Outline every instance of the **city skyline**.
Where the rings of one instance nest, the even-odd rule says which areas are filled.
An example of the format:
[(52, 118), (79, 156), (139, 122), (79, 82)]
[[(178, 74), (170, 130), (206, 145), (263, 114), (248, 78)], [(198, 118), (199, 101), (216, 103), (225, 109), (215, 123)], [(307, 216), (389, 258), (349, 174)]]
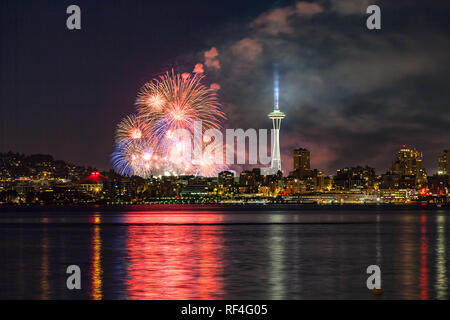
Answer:
[[(361, 163), (354, 165), (349, 165), (339, 168), (334, 172), (326, 172), (320, 168), (314, 168), (311, 161), (314, 156), (308, 149), (300, 147), (293, 149), (291, 153), (292, 161), (292, 167), (283, 172), (283, 176), (288, 176), (297, 171), (301, 171), (301, 173), (315, 169), (324, 172), (324, 175), (331, 176), (340, 170), (348, 168), (365, 167), (369, 167), (374, 169), (377, 175), (382, 175), (386, 173), (393, 172), (406, 169), (398, 169), (395, 164), (401, 161), (401, 155), (405, 150), (417, 155), (421, 159), (418, 168), (423, 168), (428, 176), (435, 175), (450, 175), (450, 150), (442, 150), (435, 159), (438, 169), (434, 172), (430, 172), (426, 167), (422, 166), (423, 158), (423, 153), (415, 148), (404, 145), (402, 145), (391, 157), (390, 165), (385, 168), (374, 168), (365, 163)], [(10, 151), (1, 153), (0, 154), (4, 156), (9, 154), (18, 155), (25, 157), (49, 157), (55, 161), (61, 161), (75, 167), (82, 167), (86, 168), (90, 171), (106, 172), (114, 169), (112, 167), (107, 169), (102, 169), (92, 165), (86, 164), (78, 164), (69, 160), (56, 158), (52, 155), (41, 153), (31, 154), (27, 155), (19, 152)], [(238, 171), (231, 169), (225, 169), (220, 172), (234, 172), (238, 174), (242, 171), (248, 171), (248, 169), (261, 169), (262, 171), (266, 168), (262, 165), (246, 165), (252, 167)], [(408, 175), (413, 173), (400, 171), (398, 174)], [(190, 173), (186, 174), (195, 176), (197, 174)], [(218, 177), (218, 175), (208, 177)], [(133, 176), (124, 174), (124, 176)]]
[(214, 204), (272, 203), (326, 205), (348, 204), (355, 205), (427, 205), (438, 206), (447, 205), (450, 192), (450, 177), (445, 170), (450, 167), (450, 160), (447, 156), (449, 150), (444, 150), (438, 160), (442, 170), (436, 174), (427, 174), (422, 165), (423, 158), (420, 151), (402, 145), (387, 172), (378, 176), (373, 168), (366, 166), (346, 167), (339, 169), (332, 175), (327, 175), (322, 171), (311, 167), (309, 150), (302, 148), (293, 150), (294, 166), (292, 171), (285, 175), (280, 171), (268, 174), (263, 167), (241, 171), (238, 176), (235, 172), (226, 170), (213, 177), (203, 177), (192, 174), (152, 176), (123, 176), (111, 170), (99, 172), (94, 168), (87, 168), (66, 163), (47, 155), (0, 154), (0, 204), (14, 205), (83, 205), (94, 204), (109, 205), (162, 203), (167, 204), (207, 203)]
[[(340, 7), (337, 0), (315, 2), (259, 1), (216, 3), (198, 1), (186, 7), (181, 17), (170, 10), (174, 3), (139, 4), (129, 9), (123, 1), (104, 8), (102, 2), (79, 1), (86, 20), (80, 32), (70, 32), (65, 26), (65, 8), (63, 4), (49, 5), (38, 1), (31, 3), (2, 1), (2, 12), (9, 12), (1, 20), (3, 50), (1, 54), (0, 152), (12, 150), (28, 154), (47, 153), (81, 164), (92, 165), (102, 170), (110, 168), (109, 156), (113, 150), (114, 125), (132, 111), (136, 92), (146, 81), (173, 68), (179, 72), (191, 72), (195, 65), (202, 64), (208, 84), (215, 83), (224, 111), (229, 116), (224, 128), (270, 128), (266, 115), (272, 106), (273, 88), (273, 64), (277, 63), (280, 71), (280, 104), (286, 116), (281, 133), (281, 159), (286, 172), (292, 167), (291, 150), (302, 146), (312, 151), (312, 166), (331, 173), (344, 166), (354, 166), (363, 163), (376, 168), (388, 168), (391, 160), (387, 157), (403, 144), (415, 146), (424, 153), (424, 166), (433, 173), (438, 167), (435, 160), (440, 150), (449, 149), (450, 134), (448, 130), (448, 66), (445, 62), (450, 48), (448, 20), (439, 5), (430, 7), (423, 3), (377, 1), (383, 6), (383, 29), (375, 32), (365, 29), (365, 11), (357, 5)], [(434, 19), (418, 20), (413, 18), (420, 12), (428, 12)], [(123, 23), (118, 23), (110, 16), (119, 17)], [(228, 28), (229, 21), (233, 21), (233, 29)], [(187, 28), (179, 34), (180, 25)], [(22, 48), (19, 55), (13, 48)], [(158, 12), (166, 12), (163, 19)], [(45, 27), (41, 20), (45, 16)]]
[(162, 312), (167, 319), (216, 318), (278, 319), (282, 313), (299, 317), (299, 300), (448, 300), (450, 296), (450, 89), (450, 0), (423, 1), (419, 0), (168, 0), (162, 1), (104, 0), (59, 1), (55, 0), (0, 0), (0, 257), (0, 301), (55, 300), (145, 300), (146, 310)]

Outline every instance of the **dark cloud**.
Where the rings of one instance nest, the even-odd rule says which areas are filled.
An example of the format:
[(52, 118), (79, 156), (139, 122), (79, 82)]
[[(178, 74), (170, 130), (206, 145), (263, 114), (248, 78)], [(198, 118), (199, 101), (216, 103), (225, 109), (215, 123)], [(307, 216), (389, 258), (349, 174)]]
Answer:
[[(234, 33), (214, 41), (221, 53), (220, 58), (222, 69), (216, 81), (222, 86), (221, 93), (229, 119), (228, 127), (271, 127), (266, 115), (272, 108), (272, 70), (274, 62), (279, 65), (281, 80), (281, 94), (280, 107), (288, 115), (282, 125), (282, 150), (285, 172), (292, 169), (292, 148), (306, 147), (312, 150), (312, 165), (330, 173), (344, 166), (366, 164), (376, 167), (379, 172), (386, 171), (397, 150), (403, 143), (424, 151), (425, 163), (430, 173), (436, 170), (438, 153), (450, 146), (449, 115), (447, 111), (450, 96), (448, 92), (450, 65), (448, 61), (450, 57), (449, 23), (442, 16), (442, 12), (449, 9), (444, 2), (437, 2), (438, 7), (432, 8), (407, 1), (397, 1), (393, 4), (386, 1), (375, 1), (382, 9), (382, 31), (369, 31), (365, 26), (365, 2), (349, 1), (319, 1), (307, 16), (299, 14), (300, 4), (273, 9), (263, 13), (242, 27), (239, 37)], [(414, 12), (417, 19), (400, 15)]]

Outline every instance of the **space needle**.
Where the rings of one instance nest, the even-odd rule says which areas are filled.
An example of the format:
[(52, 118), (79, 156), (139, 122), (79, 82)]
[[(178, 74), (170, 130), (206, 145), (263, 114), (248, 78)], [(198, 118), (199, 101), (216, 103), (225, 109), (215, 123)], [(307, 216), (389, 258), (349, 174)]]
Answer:
[(273, 124), (273, 138), (271, 158), (271, 167), (267, 168), (263, 168), (262, 173), (265, 175), (271, 175), (275, 174), (279, 171), (282, 171), (281, 163), (280, 146), (279, 135), (281, 124), (281, 120), (285, 118), (285, 114), (279, 110), (279, 76), (278, 71), (275, 65), (274, 78), (274, 110), (267, 116), (272, 120)]

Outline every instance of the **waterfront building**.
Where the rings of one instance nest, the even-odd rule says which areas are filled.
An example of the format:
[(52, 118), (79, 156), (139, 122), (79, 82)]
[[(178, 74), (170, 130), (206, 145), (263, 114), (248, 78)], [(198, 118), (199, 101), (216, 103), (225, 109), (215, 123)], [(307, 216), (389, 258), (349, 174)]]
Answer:
[(375, 179), (375, 169), (367, 166), (363, 167), (358, 165), (357, 167), (345, 168), (337, 170), (337, 173), (334, 178), (334, 187), (339, 190), (365, 189), (373, 188)]
[(428, 177), (428, 188), (432, 194), (437, 195), (447, 195), (449, 194), (450, 186), (450, 175), (438, 174), (430, 177)]
[(410, 200), (411, 196), (411, 191), (408, 189), (384, 189), (379, 191), (379, 197), (382, 203), (389, 203), (402, 204), (406, 203)]

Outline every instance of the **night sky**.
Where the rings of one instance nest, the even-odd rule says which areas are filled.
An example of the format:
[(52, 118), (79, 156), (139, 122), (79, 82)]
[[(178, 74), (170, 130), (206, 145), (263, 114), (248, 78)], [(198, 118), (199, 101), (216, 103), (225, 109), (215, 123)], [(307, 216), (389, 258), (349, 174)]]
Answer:
[[(220, 83), (219, 95), (228, 119), (224, 126), (228, 128), (271, 128), (271, 123), (266, 117), (273, 107), (273, 64), (278, 64), (280, 72), (280, 108), (287, 116), (282, 125), (281, 140), (284, 171), (292, 170), (292, 149), (300, 147), (310, 148), (312, 167), (331, 173), (344, 166), (367, 165), (375, 167), (378, 173), (386, 172), (397, 151), (403, 144), (423, 150), (425, 167), (430, 175), (437, 170), (437, 155), (444, 149), (450, 149), (450, 61), (450, 3), (446, 1), (323, 0), (314, 2), (249, 0), (231, 1), (130, 1), (82, 1), (0, 0), (0, 152), (47, 153), (71, 163), (96, 166), (100, 169), (110, 169), (109, 157), (114, 148), (114, 128), (122, 118), (134, 111), (134, 101), (139, 88), (147, 81), (173, 68), (177, 72), (191, 72), (197, 62), (205, 64), (206, 83)], [(382, 30), (371, 31), (366, 28), (366, 9), (369, 4), (378, 4), (382, 11)], [(66, 28), (66, 7), (72, 4), (80, 5), (82, 14), (82, 30), (71, 31)], [(207, 55), (213, 46), (218, 53), (213, 64)]]

